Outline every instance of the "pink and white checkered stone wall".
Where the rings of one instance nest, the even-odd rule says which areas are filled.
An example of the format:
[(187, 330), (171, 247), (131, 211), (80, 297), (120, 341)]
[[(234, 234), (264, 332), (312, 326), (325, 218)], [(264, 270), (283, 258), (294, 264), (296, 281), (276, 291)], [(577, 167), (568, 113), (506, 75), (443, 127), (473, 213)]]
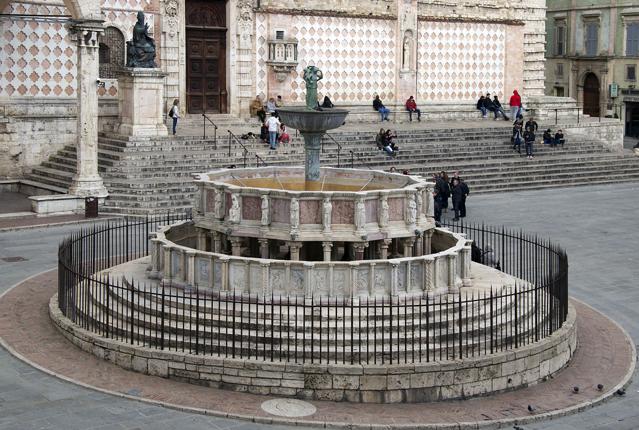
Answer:
[(420, 101), (463, 101), (474, 100), (487, 92), (503, 96), (506, 58), (506, 25), (490, 23), (444, 22), (420, 21), (418, 35), (418, 95)]
[(304, 102), (305, 90), (302, 78), (303, 69), (308, 65), (314, 64), (322, 70), (325, 79), (319, 83), (319, 92), (330, 95), (332, 100), (339, 102), (358, 103), (369, 103), (377, 92), (382, 99), (394, 99), (396, 72), (396, 22), (391, 20), (339, 17), (272, 14), (256, 14), (256, 35), (257, 47), (256, 52), (257, 74), (256, 80), (257, 92), (263, 95), (274, 95), (272, 90), (277, 85), (266, 63), (268, 52), (267, 40), (275, 38), (275, 30), (284, 30), (287, 37), (298, 39), (298, 65), (282, 86), (291, 92), (283, 95), (288, 100), (295, 102)]
[[(0, 96), (29, 96), (76, 97), (76, 51), (74, 42), (70, 38), (63, 22), (39, 22), (16, 17), (0, 21), (0, 42), (2, 55), (0, 65)], [(36, 3), (9, 3), (2, 13), (8, 14), (35, 14), (49, 16), (69, 15), (66, 7), (61, 3), (34, 4)]]
[[(0, 96), (65, 97), (76, 97), (76, 53), (75, 42), (70, 39), (64, 17), (71, 15), (62, 1), (51, 1), (46, 3), (25, 1), (10, 3), (1, 13), (13, 15), (27, 14), (53, 17), (60, 16), (60, 21), (52, 20), (48, 21), (36, 20), (17, 16), (0, 20)], [(148, 8), (152, 0), (102, 0), (102, 6), (105, 17), (105, 26), (115, 26), (122, 32), (127, 40), (136, 21), (135, 11)], [(99, 95), (105, 97), (117, 97), (117, 80), (107, 80), (105, 87), (98, 90)], [(154, 14), (146, 14), (151, 34), (153, 34)]]

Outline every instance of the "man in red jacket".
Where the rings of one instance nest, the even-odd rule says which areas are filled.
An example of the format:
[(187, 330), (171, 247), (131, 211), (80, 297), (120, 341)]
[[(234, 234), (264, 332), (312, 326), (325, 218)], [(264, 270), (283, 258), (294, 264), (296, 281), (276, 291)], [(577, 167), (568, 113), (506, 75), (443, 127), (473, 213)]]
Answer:
[(522, 109), (521, 98), (517, 90), (514, 90), (509, 102), (511, 113), (510, 118), (514, 118), (515, 119), (522, 113)]
[(421, 121), (421, 113), (420, 109), (417, 108), (416, 103), (413, 96), (410, 96), (408, 100), (406, 101), (405, 106), (409, 113), (409, 118), (412, 123), (412, 116), (413, 112), (417, 112), (418, 118), (417, 116), (418, 121)]

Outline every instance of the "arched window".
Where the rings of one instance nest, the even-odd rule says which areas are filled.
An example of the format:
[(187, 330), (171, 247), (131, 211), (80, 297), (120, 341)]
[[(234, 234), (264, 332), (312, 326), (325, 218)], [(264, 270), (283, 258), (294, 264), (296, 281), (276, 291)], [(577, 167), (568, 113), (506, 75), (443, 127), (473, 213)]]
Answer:
[(101, 37), (101, 40), (99, 46), (99, 74), (100, 78), (109, 79), (109, 78), (113, 79), (117, 78), (117, 70), (125, 65), (125, 44), (124, 37), (120, 30), (115, 27), (107, 27)]

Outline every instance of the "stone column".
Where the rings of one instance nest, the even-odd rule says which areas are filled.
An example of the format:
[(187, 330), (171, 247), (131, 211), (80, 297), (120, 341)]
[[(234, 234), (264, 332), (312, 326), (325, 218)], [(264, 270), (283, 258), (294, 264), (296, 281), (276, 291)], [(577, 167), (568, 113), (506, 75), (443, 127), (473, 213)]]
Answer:
[(212, 252), (219, 253), (221, 252), (221, 240), (220, 233), (215, 231), (211, 231), (210, 234), (211, 240)]
[(298, 261), (300, 257), (300, 250), (302, 246), (302, 242), (290, 241), (286, 243), (289, 247), (290, 253), (290, 260), (293, 261)]
[(160, 276), (163, 282), (170, 281), (172, 277), (171, 256), (172, 248), (168, 245), (162, 245), (163, 251), (163, 256), (164, 260), (162, 274), (161, 272)]
[(467, 240), (461, 252), (461, 258), (462, 256), (461, 265), (461, 271), (462, 283), (463, 287), (468, 287), (472, 286), (471, 273), (470, 269), (472, 256), (471, 257), (472, 250), (471, 246), (473, 241)]
[(415, 241), (414, 252), (413, 256), (419, 256), (423, 255), (423, 235), (420, 234), (420, 235), (416, 237)]
[(414, 237), (410, 237), (408, 238), (404, 238), (403, 241), (403, 248), (404, 257), (412, 257), (413, 251), (413, 247), (415, 243), (415, 239)]
[(231, 252), (233, 256), (240, 256), (241, 254), (241, 242), (242, 242), (241, 238), (237, 237), (231, 237), (230, 239), (232, 251)]
[(187, 288), (191, 288), (195, 286), (195, 261), (196, 251), (186, 251), (186, 259), (185, 272), (184, 277)]
[(162, 260), (162, 241), (156, 238), (152, 238), (151, 241), (152, 245), (151, 268), (147, 276), (151, 279), (161, 279), (159, 277), (161, 272)]
[(383, 239), (380, 243), (380, 259), (387, 259), (388, 257), (388, 249), (392, 242), (392, 239)]
[(364, 259), (364, 254), (365, 248), (367, 248), (369, 244), (368, 242), (356, 242), (352, 244), (355, 252), (355, 260), (360, 261)]
[(203, 251), (207, 251), (206, 246), (206, 233), (204, 229), (200, 228), (196, 228), (197, 240), (197, 249)]
[(452, 253), (447, 255), (448, 263), (448, 292), (452, 294), (459, 293), (459, 289), (456, 283), (456, 271), (457, 257), (457, 253)]
[(69, 188), (69, 194), (83, 196), (107, 197), (108, 193), (98, 172), (98, 106), (97, 83), (99, 76), (98, 51), (99, 47), (98, 36), (103, 30), (103, 21), (75, 21), (70, 28), (77, 44), (77, 84), (78, 102), (76, 150), (77, 154), (77, 171)]
[(267, 259), (269, 258), (269, 240), (264, 238), (263, 238), (258, 239), (258, 240), (260, 252), (260, 258)]
[(326, 261), (331, 261), (331, 258), (333, 243), (329, 241), (324, 241), (323, 243), (322, 241), (323, 253), (323, 260)]
[(424, 232), (424, 254), (427, 255), (431, 253), (432, 251), (432, 242), (433, 230), (431, 229)]

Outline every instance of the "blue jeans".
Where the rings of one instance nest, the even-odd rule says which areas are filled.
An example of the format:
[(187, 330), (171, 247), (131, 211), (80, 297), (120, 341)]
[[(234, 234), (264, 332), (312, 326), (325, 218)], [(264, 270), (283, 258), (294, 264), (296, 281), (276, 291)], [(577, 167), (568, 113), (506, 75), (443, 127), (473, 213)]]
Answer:
[(388, 120), (388, 116), (390, 112), (390, 110), (389, 109), (385, 107), (381, 107), (378, 111), (380, 113), (381, 117), (381, 121)]
[(174, 136), (176, 134), (176, 130), (178, 119), (177, 117), (173, 117), (172, 119), (173, 121), (172, 130)]
[(269, 131), (269, 142), (270, 146), (272, 149), (276, 149), (277, 143), (277, 133), (276, 131), (274, 132)]
[(481, 111), (482, 115), (482, 117), (486, 117), (487, 115), (487, 111), (486, 107), (482, 106), (478, 109)]
[(535, 142), (530, 141), (526, 141), (528, 142), (525, 142), (526, 155), (529, 156), (533, 156), (533, 143)]

